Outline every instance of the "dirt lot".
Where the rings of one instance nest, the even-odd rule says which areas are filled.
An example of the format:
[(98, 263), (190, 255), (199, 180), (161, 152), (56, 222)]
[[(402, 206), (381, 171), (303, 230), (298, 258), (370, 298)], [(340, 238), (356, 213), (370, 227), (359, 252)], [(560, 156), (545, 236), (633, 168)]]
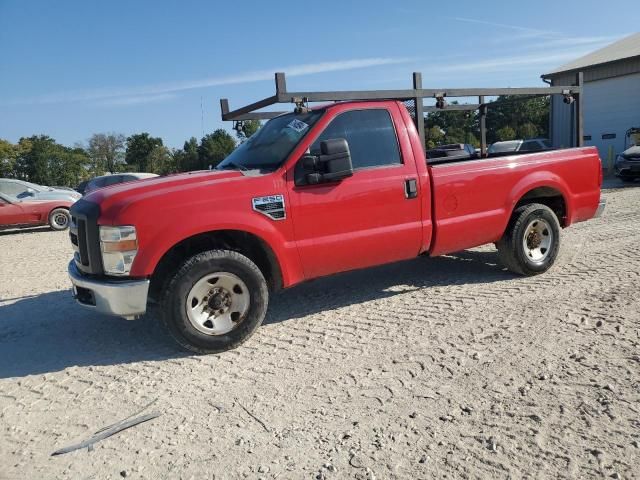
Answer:
[[(609, 206), (604, 217), (564, 231), (561, 257), (553, 270), (538, 278), (518, 278), (498, 268), (492, 246), (441, 258), (426, 258), (308, 283), (273, 298), (266, 324), (240, 349), (217, 356), (193, 356), (177, 350), (151, 317), (134, 322), (99, 316), (73, 304), (65, 265), (71, 253), (66, 234), (42, 230), (0, 234), (0, 478), (364, 478), (577, 478), (594, 477), (631, 478), (640, 476), (640, 187), (605, 192)], [(81, 450), (53, 458), (49, 454), (131, 414), (157, 397), (151, 409), (163, 415), (98, 443), (93, 451)]]

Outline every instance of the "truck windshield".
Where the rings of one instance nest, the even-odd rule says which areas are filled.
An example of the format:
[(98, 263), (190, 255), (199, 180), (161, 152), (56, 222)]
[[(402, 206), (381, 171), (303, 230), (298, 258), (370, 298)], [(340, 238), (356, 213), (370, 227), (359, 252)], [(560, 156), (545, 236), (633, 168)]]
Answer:
[(216, 169), (264, 170), (273, 171), (281, 165), (299, 142), (323, 114), (324, 110), (314, 110), (307, 113), (297, 114), (293, 113), (282, 115), (270, 120), (245, 142), (241, 145), (216, 167)]

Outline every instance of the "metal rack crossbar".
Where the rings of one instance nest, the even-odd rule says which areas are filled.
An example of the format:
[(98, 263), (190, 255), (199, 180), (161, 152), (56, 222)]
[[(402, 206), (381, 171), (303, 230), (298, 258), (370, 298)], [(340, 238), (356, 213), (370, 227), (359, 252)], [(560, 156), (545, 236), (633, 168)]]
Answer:
[[(263, 108), (276, 104), (291, 103), (298, 105), (317, 102), (363, 101), (380, 100), (415, 101), (415, 112), (414, 119), (424, 147), (425, 140), (424, 113), (439, 111), (467, 111), (480, 110), (481, 153), (483, 157), (486, 152), (486, 112), (493, 102), (485, 102), (485, 97), (510, 96), (539, 96), (562, 95), (567, 105), (572, 108), (572, 122), (575, 127), (575, 146), (583, 146), (583, 100), (582, 95), (584, 82), (582, 72), (577, 72), (575, 85), (565, 86), (498, 88), (450, 88), (428, 89), (422, 87), (422, 75), (418, 72), (413, 72), (413, 88), (401, 90), (321, 91), (301, 91), (293, 92), (287, 91), (285, 73), (279, 72), (275, 74), (276, 94), (235, 110), (230, 110), (228, 98), (220, 99), (222, 121), (267, 120), (288, 112), (280, 111), (257, 111)], [(478, 104), (454, 104), (448, 105), (442, 100), (452, 97), (478, 97)], [(436, 99), (436, 106), (424, 106), (424, 99)]]

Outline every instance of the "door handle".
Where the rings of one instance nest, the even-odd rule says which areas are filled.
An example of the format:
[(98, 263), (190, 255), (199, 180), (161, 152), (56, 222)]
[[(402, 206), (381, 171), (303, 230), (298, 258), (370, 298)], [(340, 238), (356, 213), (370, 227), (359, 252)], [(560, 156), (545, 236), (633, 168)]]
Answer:
[(415, 179), (406, 179), (405, 182), (404, 186), (405, 190), (405, 197), (408, 199), (412, 199), (417, 197), (417, 180)]

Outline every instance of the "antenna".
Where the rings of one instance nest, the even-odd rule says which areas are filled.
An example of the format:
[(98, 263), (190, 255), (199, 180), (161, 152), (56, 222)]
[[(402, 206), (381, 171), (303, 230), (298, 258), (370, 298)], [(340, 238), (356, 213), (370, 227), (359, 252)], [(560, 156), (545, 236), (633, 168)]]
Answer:
[(201, 95), (201, 133), (202, 133), (201, 137), (204, 137), (204, 117), (203, 102), (203, 98)]

